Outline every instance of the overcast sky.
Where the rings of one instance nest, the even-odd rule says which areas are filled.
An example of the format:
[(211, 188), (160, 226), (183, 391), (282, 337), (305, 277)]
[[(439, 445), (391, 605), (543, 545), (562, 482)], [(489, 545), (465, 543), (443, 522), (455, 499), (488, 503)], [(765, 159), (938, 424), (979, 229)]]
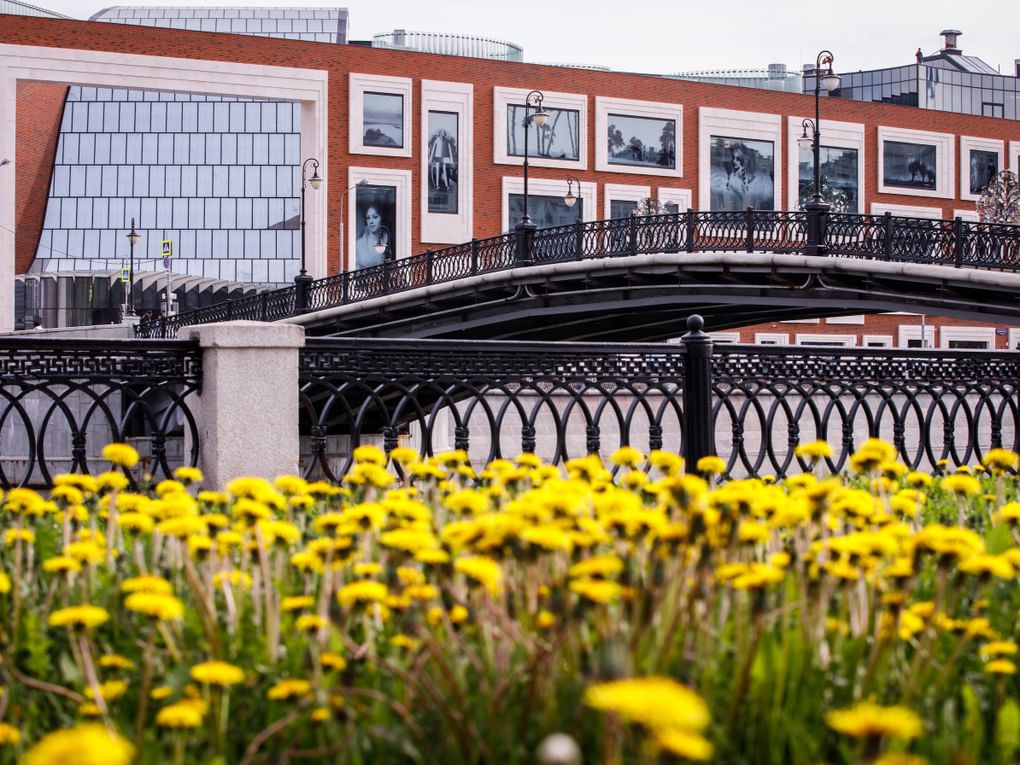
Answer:
[[(785, 63), (793, 70), (813, 60), (824, 47), (834, 52), (837, 70), (848, 71), (899, 65), (912, 61), (918, 47), (927, 55), (942, 47), (941, 30), (949, 28), (961, 29), (960, 48), (1013, 75), (1015, 59), (1020, 58), (1020, 2), (1016, 0), (881, 0), (862, 0), (847, 3), (795, 0), (768, 3), (761, 0), (664, 0), (660, 3), (595, 0), (351, 0), (345, 4), (350, 16), (349, 39), (363, 39), (395, 29), (472, 35), (509, 41), (523, 46), (527, 62), (601, 65), (616, 70), (657, 73), (742, 68), (763, 68), (770, 63)], [(98, 0), (29, 0), (34, 4), (79, 18), (86, 18), (109, 3)], [(323, 5), (319, 3), (227, 1), (195, 4), (233, 6)]]

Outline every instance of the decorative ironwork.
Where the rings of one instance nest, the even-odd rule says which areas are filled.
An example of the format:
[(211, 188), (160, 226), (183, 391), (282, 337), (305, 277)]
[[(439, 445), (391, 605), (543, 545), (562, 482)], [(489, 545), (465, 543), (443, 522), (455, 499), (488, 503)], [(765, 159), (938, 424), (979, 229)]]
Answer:
[[(426, 455), (456, 447), (468, 450), (477, 464), (535, 449), (553, 465), (600, 447), (607, 453), (625, 444), (682, 451), (683, 395), (685, 382), (683, 346), (544, 343), (422, 341), (309, 338), (300, 354), (300, 401), (303, 432), (309, 436), (311, 456), (302, 469), (306, 476), (321, 475), (335, 481), (348, 470), (352, 449), (367, 442), (387, 446), (409, 442)], [(330, 434), (345, 441), (336, 454), (328, 454)]]
[[(709, 251), (811, 253), (814, 247), (826, 255), (989, 269), (1020, 270), (1020, 226), (872, 215), (837, 214), (814, 211), (758, 211), (750, 209), (736, 212), (682, 212), (579, 223), (534, 231), (520, 230), (316, 280), (307, 285), (307, 310), (316, 311), (418, 288), (526, 265), (662, 252), (704, 252)], [(137, 327), (138, 337), (174, 338), (182, 326), (236, 319), (274, 321), (294, 314), (298, 308), (295, 286), (288, 287), (159, 319)], [(822, 232), (820, 242), (810, 242), (812, 229)]]
[(730, 473), (782, 476), (808, 468), (808, 463), (793, 456), (797, 444), (826, 439), (835, 452), (827, 467), (835, 472), (848, 468), (850, 454), (868, 437), (882, 437), (895, 445), (903, 462), (913, 468), (933, 470), (941, 459), (955, 465), (977, 463), (988, 449), (1003, 446), (1020, 448), (1020, 354), (997, 355), (985, 352), (858, 349), (827, 350), (774, 347), (720, 346), (713, 357), (712, 382), (716, 448), (727, 460)]
[(170, 477), (174, 468), (182, 464), (197, 465), (199, 452), (198, 428), (187, 398), (201, 390), (201, 353), (197, 342), (108, 340), (98, 341), (34, 338), (0, 339), (0, 486), (49, 486), (57, 473), (103, 471), (110, 465), (99, 457), (104, 444), (123, 440), (137, 447), (145, 463), (144, 470), (158, 477)]

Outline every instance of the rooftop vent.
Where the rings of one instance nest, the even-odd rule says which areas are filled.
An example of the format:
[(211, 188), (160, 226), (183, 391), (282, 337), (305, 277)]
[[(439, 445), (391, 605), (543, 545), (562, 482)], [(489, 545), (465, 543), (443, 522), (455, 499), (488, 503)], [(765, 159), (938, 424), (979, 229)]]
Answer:
[(958, 30), (949, 29), (943, 30), (940, 34), (944, 37), (944, 41), (943, 52), (954, 52), (959, 53), (960, 51), (957, 38), (963, 33)]

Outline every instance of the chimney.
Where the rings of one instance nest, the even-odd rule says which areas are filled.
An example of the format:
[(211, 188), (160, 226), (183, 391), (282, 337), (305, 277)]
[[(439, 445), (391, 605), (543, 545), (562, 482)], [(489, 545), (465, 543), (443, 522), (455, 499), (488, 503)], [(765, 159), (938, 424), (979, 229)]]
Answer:
[(1019, 78), (1020, 78), (1020, 59), (1015, 59), (1014, 63), (1015, 65), (1015, 76)]
[(781, 63), (775, 64), (768, 64), (768, 80), (782, 80), (786, 78), (787, 74), (787, 66)]
[(962, 33), (960, 30), (946, 29), (940, 33), (944, 38), (943, 52), (961, 53), (956, 40)]
[(393, 33), (394, 45), (400, 47), (404, 47), (406, 44), (406, 30), (402, 29), (395, 29)]

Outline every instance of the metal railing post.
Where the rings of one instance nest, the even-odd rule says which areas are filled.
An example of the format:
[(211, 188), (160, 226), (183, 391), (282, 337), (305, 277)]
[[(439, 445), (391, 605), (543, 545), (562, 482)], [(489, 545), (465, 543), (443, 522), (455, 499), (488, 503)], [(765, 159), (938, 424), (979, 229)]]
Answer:
[(892, 215), (889, 211), (883, 214), (884, 238), (884, 255), (886, 260), (891, 260), (893, 252), (892, 241)]
[(584, 220), (578, 220), (575, 224), (575, 256), (577, 260), (582, 260), (584, 257)]
[(341, 301), (344, 305), (350, 301), (350, 283), (351, 279), (350, 275), (351, 271), (344, 271), (341, 277)]
[(295, 297), (294, 315), (301, 314), (307, 312), (308, 296), (308, 289), (313, 279), (306, 274), (302, 274), (294, 279)]
[(517, 265), (529, 265), (533, 262), (531, 254), (531, 239), (532, 231), (525, 228), (520, 228), (515, 231), (516, 237), (516, 256), (515, 260)]
[[(259, 295), (260, 301), (260, 321), (267, 321), (267, 293), (264, 292)], [(307, 293), (304, 294), (304, 305), (306, 305), (307, 297)], [(300, 289), (296, 286), (296, 304), (297, 302), (297, 294)], [(297, 305), (295, 307), (297, 310)]]
[(470, 243), (471, 261), (471, 275), (478, 275), (479, 261), (479, 244), (477, 238), (472, 238)]
[(696, 216), (695, 212), (692, 208), (688, 208), (686, 212), (686, 224), (687, 228), (686, 233), (686, 249), (689, 253), (695, 251), (695, 238)]
[(955, 258), (955, 266), (958, 268), (962, 267), (964, 255), (964, 239), (963, 220), (958, 216), (953, 219), (954, 252)]
[(745, 216), (746, 236), (746, 251), (750, 253), (754, 252), (754, 227), (755, 219), (753, 207), (749, 206), (746, 210)]
[(631, 215), (629, 222), (630, 246), (630, 254), (635, 256), (638, 252), (637, 229), (637, 215)]
[(426, 275), (425, 282), (427, 286), (433, 284), (434, 276), (434, 252), (429, 249), (426, 253)]
[(694, 472), (698, 461), (703, 457), (715, 455), (712, 403), (712, 364), (713, 342), (710, 336), (703, 332), (704, 320), (700, 315), (694, 314), (687, 318), (688, 333), (680, 339), (684, 347), (683, 436), (683, 454), (689, 471)]

